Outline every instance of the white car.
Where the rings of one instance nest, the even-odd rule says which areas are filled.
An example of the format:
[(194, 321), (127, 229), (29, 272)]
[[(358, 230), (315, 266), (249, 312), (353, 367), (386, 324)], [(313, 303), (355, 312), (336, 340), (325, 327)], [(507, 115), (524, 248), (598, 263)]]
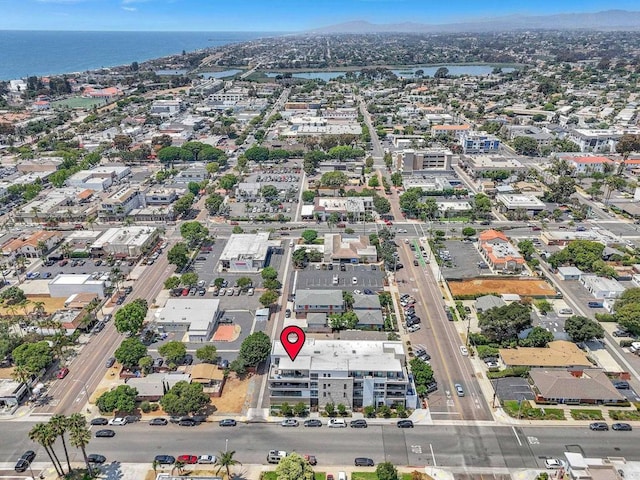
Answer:
[(327, 424), (329, 428), (346, 428), (347, 426), (346, 422), (344, 419), (340, 418), (330, 418)]
[(545, 460), (545, 467), (548, 469), (561, 469), (566, 467), (566, 463), (562, 460), (553, 458), (549, 458)]
[(461, 354), (464, 356), (468, 356), (469, 353), (467, 347), (463, 345), (461, 345), (460, 348)]
[(416, 324), (407, 328), (407, 331), (411, 333), (418, 331), (421, 327), (420, 324)]
[(354, 294), (359, 295), (363, 293), (361, 291), (356, 289), (356, 290), (353, 291)]
[(200, 455), (198, 458), (198, 463), (201, 464), (214, 464), (217, 460), (215, 456), (211, 455)]
[(300, 425), (299, 424), (298, 420), (289, 418), (290, 419), (286, 419), (281, 422), (281, 426), (286, 427), (297, 427)]
[(353, 276), (355, 277), (352, 277), (352, 285), (357, 285), (358, 281), (357, 277)]
[(126, 425), (127, 423), (127, 419), (123, 417), (115, 417), (117, 418), (110, 419), (108, 423), (110, 425)]

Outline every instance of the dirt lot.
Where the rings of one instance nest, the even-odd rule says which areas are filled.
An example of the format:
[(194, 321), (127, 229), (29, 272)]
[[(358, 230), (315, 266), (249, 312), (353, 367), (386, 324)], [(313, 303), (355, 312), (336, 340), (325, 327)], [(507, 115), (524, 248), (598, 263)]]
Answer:
[(234, 373), (231, 373), (227, 379), (224, 386), (223, 392), (221, 397), (212, 399), (212, 403), (216, 408), (216, 414), (236, 413), (238, 414), (242, 412), (242, 410), (250, 381), (250, 377), (243, 380), (238, 379)]
[(448, 284), (453, 296), (495, 293), (502, 294), (517, 294), (523, 296), (555, 296), (556, 292), (548, 283), (542, 280), (528, 279), (471, 279), (458, 282), (453, 280)]
[[(64, 308), (64, 304), (67, 298), (54, 298), (47, 296), (27, 295), (27, 299), (31, 302), (26, 305), (26, 311), (31, 312), (37, 302), (43, 302), (46, 313), (53, 313), (58, 310)], [(24, 314), (25, 308), (17, 306), (8, 307), (3, 305), (0, 308), (0, 315), (5, 314), (9, 315), (14, 314), (20, 315)]]

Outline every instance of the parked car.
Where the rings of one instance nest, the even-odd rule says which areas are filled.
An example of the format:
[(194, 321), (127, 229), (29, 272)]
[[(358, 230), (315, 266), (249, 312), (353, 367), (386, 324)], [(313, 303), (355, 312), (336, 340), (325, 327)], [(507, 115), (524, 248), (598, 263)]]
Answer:
[(346, 428), (347, 425), (345, 420), (341, 418), (330, 418), (327, 424), (329, 428)]
[(69, 371), (69, 369), (65, 367), (63, 367), (57, 372), (56, 376), (58, 379), (62, 379), (66, 377), (68, 375)]
[(184, 454), (186, 455), (181, 455), (177, 457), (177, 461), (186, 464), (194, 464), (198, 463), (198, 457), (194, 455)]
[(374, 462), (372, 459), (363, 457), (356, 457), (354, 461), (355, 466), (363, 466), (372, 467), (374, 466)]
[(367, 428), (368, 425), (365, 419), (355, 419), (357, 420), (352, 420), (350, 423), (350, 427), (353, 428)]
[(128, 422), (126, 418), (124, 417), (116, 417), (108, 421), (109, 425), (122, 426), (127, 424)]
[(109, 357), (105, 364), (106, 368), (110, 368), (114, 365), (116, 360), (114, 357)]
[(165, 418), (160, 417), (150, 420), (149, 425), (158, 426), (164, 426), (168, 424), (168, 420)]
[(566, 463), (563, 461), (559, 459), (551, 458), (549, 458), (545, 460), (545, 467), (548, 469), (561, 469), (566, 467)]
[(184, 418), (180, 420), (178, 424), (180, 426), (185, 426), (192, 427), (197, 425), (199, 423), (194, 420), (195, 419), (189, 418)]
[(630, 384), (626, 381), (617, 381), (613, 383), (613, 384), (616, 389), (626, 390), (630, 389)]
[(305, 420), (303, 425), (306, 427), (321, 427), (322, 425), (322, 421), (318, 419), (307, 419), (309, 420)]
[(397, 423), (397, 427), (400, 428), (413, 428), (414, 426), (413, 422), (412, 421), (407, 419), (402, 419), (404, 420), (399, 420)]
[(163, 465), (169, 465), (174, 464), (176, 460), (174, 456), (168, 455), (156, 455), (154, 459), (158, 464)]
[(589, 425), (590, 430), (597, 431), (608, 431), (609, 427), (607, 423), (603, 422), (594, 422)]
[(109, 437), (114, 437), (116, 433), (112, 430), (108, 429), (102, 429), (104, 430), (100, 430), (96, 431), (95, 436), (97, 438)]
[(290, 418), (286, 419), (285, 419), (281, 422), (281, 426), (286, 427), (297, 427), (300, 425), (299, 424), (298, 420)]
[(106, 459), (106, 457), (102, 455), (98, 454), (90, 454), (86, 456), (89, 463), (100, 464), (101, 464), (105, 463)]
[(102, 425), (108, 425), (108, 419), (101, 417), (96, 417), (90, 421), (90, 425), (97, 425), (95, 426)]
[(616, 431), (630, 431), (632, 430), (632, 426), (630, 424), (626, 423), (613, 423), (612, 425), (612, 429)]
[(224, 427), (236, 426), (238, 424), (237, 423), (235, 419), (224, 419), (219, 421), (219, 426)]
[(217, 458), (213, 455), (200, 455), (198, 458), (198, 463), (201, 464), (213, 464), (216, 462)]

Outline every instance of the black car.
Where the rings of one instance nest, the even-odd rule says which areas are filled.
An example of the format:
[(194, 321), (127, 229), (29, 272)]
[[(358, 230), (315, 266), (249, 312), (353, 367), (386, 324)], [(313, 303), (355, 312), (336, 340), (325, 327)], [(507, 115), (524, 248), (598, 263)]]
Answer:
[(322, 424), (321, 420), (317, 419), (307, 419), (309, 420), (305, 420), (303, 425), (306, 427), (320, 427), (323, 425)]
[(160, 417), (152, 419), (149, 423), (149, 425), (159, 426), (163, 426), (168, 424), (168, 420), (165, 418)]
[(128, 286), (124, 288), (124, 293), (128, 295), (128, 294), (132, 293), (133, 289), (133, 287), (132, 286)]
[(363, 291), (365, 295), (374, 295), (375, 293), (375, 292), (369, 289), (366, 289), (366, 287)]
[(98, 430), (95, 435), (96, 438), (109, 437), (114, 437), (115, 435), (115, 431), (110, 429), (104, 429), (102, 430)]
[(225, 369), (229, 368), (229, 361), (225, 359), (220, 359), (218, 362), (218, 368), (221, 369)]
[(421, 321), (420, 317), (409, 317), (411, 318), (407, 318), (406, 323), (407, 327), (408, 327), (421, 323)]
[(87, 457), (88, 462), (97, 464), (101, 464), (105, 463), (106, 459), (106, 457), (102, 455), (98, 454), (89, 454)]
[(414, 426), (413, 422), (412, 421), (407, 419), (402, 419), (404, 420), (399, 420), (397, 423), (397, 427), (400, 428), (413, 428)]
[(630, 389), (630, 384), (626, 381), (617, 381), (613, 383), (614, 387), (617, 389), (627, 390)]
[(350, 427), (355, 428), (367, 428), (368, 425), (367, 424), (366, 420), (362, 419), (355, 419), (357, 420), (352, 420), (350, 423)]
[(106, 418), (100, 417), (96, 417), (98, 418), (95, 418), (90, 421), (90, 425), (106, 425), (108, 424), (108, 420)]
[(232, 419), (224, 419), (219, 422), (219, 426), (225, 427), (232, 426), (236, 426), (237, 423), (236, 420)]
[(608, 431), (609, 427), (607, 423), (601, 422), (594, 422), (589, 425), (590, 430), (603, 431)]
[(117, 305), (122, 305), (126, 299), (127, 298), (123, 296), (119, 296), (116, 302)]
[(199, 423), (194, 420), (195, 419), (189, 418), (184, 418), (180, 420), (178, 424), (180, 426), (185, 426), (192, 427), (197, 425)]
[(182, 363), (186, 365), (192, 365), (193, 363), (193, 357), (192, 355), (187, 353), (183, 358), (183, 362)]
[(369, 466), (373, 467), (374, 466), (374, 462), (372, 459), (363, 457), (358, 457), (357, 459), (356, 457), (354, 462), (355, 466)]
[(135, 423), (139, 421), (140, 421), (140, 417), (135, 415), (128, 415), (124, 417), (127, 423), (128, 424)]
[(618, 431), (632, 431), (632, 427), (630, 424), (626, 423), (613, 423), (612, 425), (612, 429)]
[(17, 462), (14, 468), (16, 472), (24, 472), (28, 469), (35, 458), (36, 455), (34, 451), (28, 450), (23, 454)]
[(116, 360), (114, 357), (109, 357), (111, 358), (108, 358), (105, 364), (106, 368), (110, 368), (114, 365)]
[(194, 415), (190, 418), (199, 424), (207, 421), (207, 416), (205, 415)]
[(175, 463), (175, 457), (168, 455), (157, 455), (154, 460), (159, 464), (162, 465), (170, 465)]

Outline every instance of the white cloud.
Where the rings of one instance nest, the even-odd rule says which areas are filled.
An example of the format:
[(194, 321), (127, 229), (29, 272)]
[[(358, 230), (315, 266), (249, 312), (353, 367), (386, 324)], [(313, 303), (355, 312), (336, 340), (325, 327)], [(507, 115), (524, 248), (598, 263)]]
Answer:
[(85, 1), (87, 0), (36, 0), (37, 2), (42, 3), (46, 3), (65, 4), (73, 4), (80, 3)]
[(137, 8), (133, 7), (122, 6), (122, 9), (126, 11), (133, 12), (137, 11)]

